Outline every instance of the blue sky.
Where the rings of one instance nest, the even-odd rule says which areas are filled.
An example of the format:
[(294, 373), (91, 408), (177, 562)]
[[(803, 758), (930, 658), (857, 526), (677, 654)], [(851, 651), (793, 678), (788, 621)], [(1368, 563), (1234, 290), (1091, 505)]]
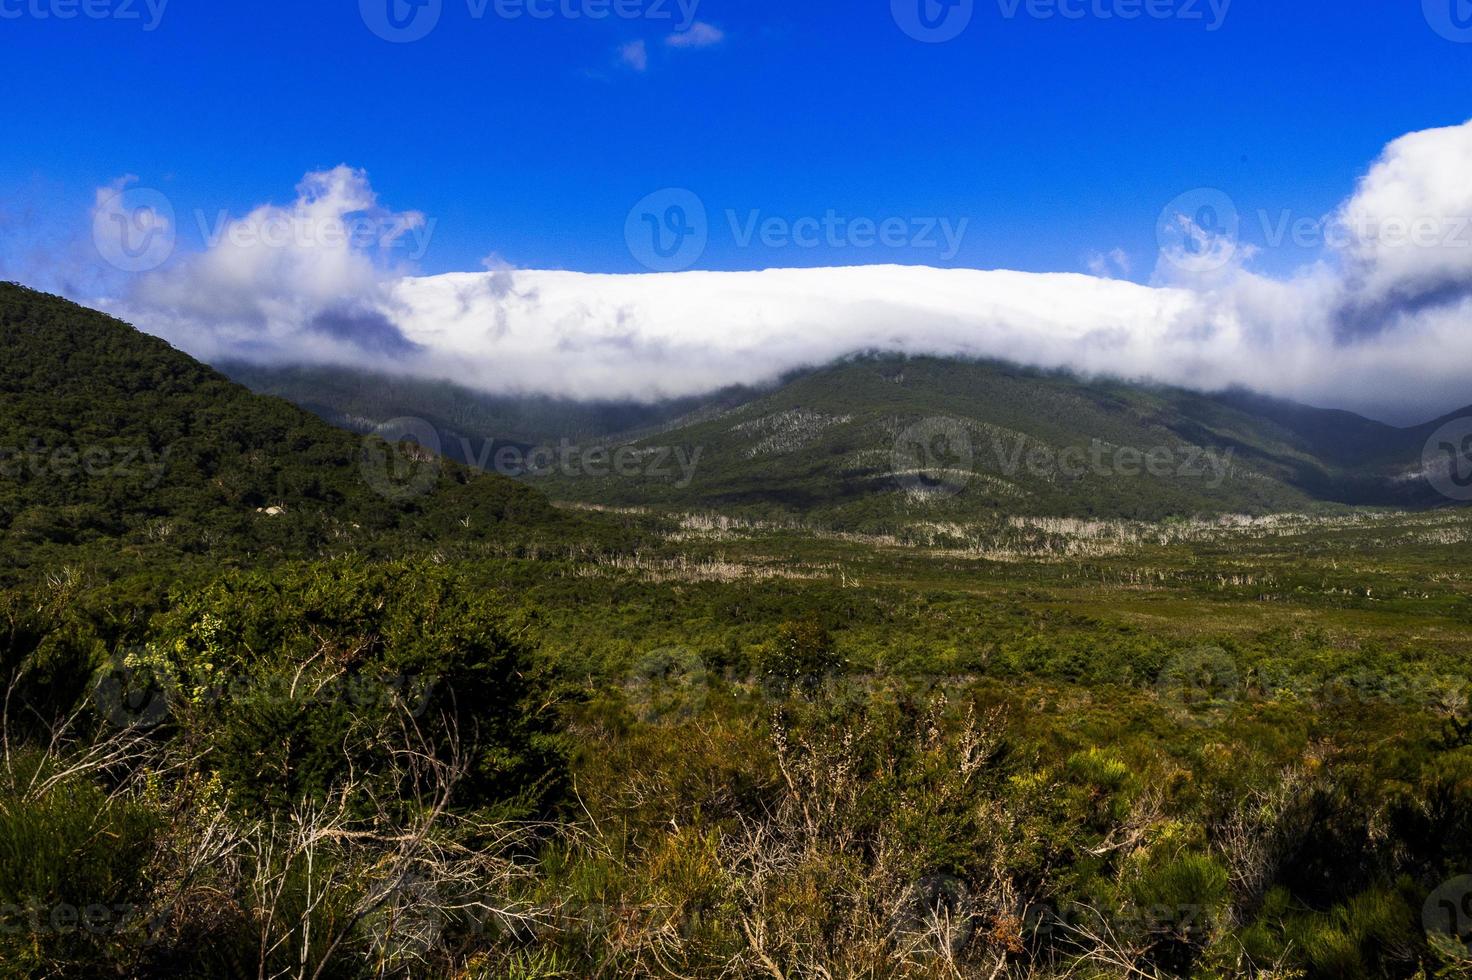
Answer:
[[(711, 238), (697, 268), (728, 269), (897, 262), (1045, 271), (1087, 271), (1091, 257), (1121, 248), (1133, 279), (1150, 277), (1160, 208), (1182, 192), (1205, 186), (1225, 189), (1246, 216), (1243, 238), (1259, 238), (1258, 211), (1314, 216), (1333, 209), (1390, 139), (1414, 130), (1460, 123), (1472, 115), (1472, 45), (1441, 37), (1418, 0), (1234, 0), (1221, 19), (1206, 0), (1157, 0), (1172, 17), (1112, 18), (1132, 0), (1077, 0), (1083, 18), (1037, 17), (1008, 0), (977, 0), (968, 27), (947, 43), (921, 43), (901, 30), (889, 0), (701, 0), (698, 43), (669, 44), (682, 15), (674, 0), (631, 18), (585, 16), (600, 0), (555, 0), (585, 17), (472, 16), (476, 0), (444, 0), (435, 29), (414, 43), (388, 43), (368, 29), (357, 0), (169, 1), (155, 27), (146, 0), (86, 0), (100, 16), (56, 17), (79, 0), (0, 0), (0, 256), (86, 227), (95, 189), (127, 173), (167, 194), (181, 213), (243, 213), (263, 202), (289, 202), (303, 174), (342, 163), (365, 169), (386, 208), (422, 211), (435, 225), (420, 271), (474, 270), (491, 253), (520, 268), (642, 272), (623, 237), (631, 205), (662, 187), (690, 188), (710, 209)], [(740, 246), (725, 213), (783, 218), (965, 219), (967, 233), (953, 257), (913, 248)], [(1306, 250), (1286, 245), (1256, 259), (1268, 271), (1298, 266)], [(185, 243), (198, 230), (181, 221)]]

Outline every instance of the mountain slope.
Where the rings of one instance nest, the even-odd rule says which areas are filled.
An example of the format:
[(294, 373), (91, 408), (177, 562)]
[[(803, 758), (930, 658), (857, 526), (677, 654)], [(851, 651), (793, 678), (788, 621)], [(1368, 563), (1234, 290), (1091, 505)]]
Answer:
[(631, 443), (636, 452), (679, 447), (687, 458), (701, 451), (694, 477), (681, 487), (682, 477), (551, 475), (541, 483), (553, 497), (621, 504), (655, 504), (822, 517), (840, 524), (958, 518), (1001, 513), (1149, 519), (1226, 512), (1263, 513), (1334, 504), (1421, 506), (1445, 503), (1424, 480), (1405, 479), (1418, 468), (1428, 428), (1396, 429), (1349, 413), (1315, 409), (1238, 392), (1211, 395), (1171, 388), (1089, 380), (998, 363), (899, 357), (860, 357), (802, 376), (738, 409)]
[[(1404, 430), (1342, 411), (1319, 409), (1239, 390), (1211, 394), (1023, 368), (1006, 363), (865, 355), (791, 377), (770, 391), (731, 388), (707, 398), (652, 406), (579, 404), (547, 399), (485, 396), (463, 388), (327, 369), (230, 369), (257, 388), (282, 393), (333, 422), (361, 429), (400, 415), (423, 419), (435, 429), (446, 455), (524, 477), (556, 499), (602, 504), (706, 508), (782, 517), (815, 517), (841, 524), (875, 524), (1013, 513), (1150, 519), (1224, 512), (1264, 513), (1328, 505), (1433, 506), (1449, 503), (1420, 474), (1425, 441), (1446, 419)], [(526, 471), (532, 446), (580, 446), (569, 458)], [(586, 447), (626, 447), (620, 476), (610, 458), (583, 464)], [(509, 464), (493, 450), (513, 448)]]
[(331, 366), (260, 366), (238, 361), (218, 364), (219, 371), (257, 393), (284, 398), (340, 428), (366, 433), (393, 419), (411, 417), (425, 421), (437, 431), (444, 454), (463, 463), (473, 463), (484, 454), (487, 441), (524, 450), (565, 438), (579, 442), (597, 441), (658, 428), (712, 403), (734, 406), (754, 396), (749, 390), (737, 389), (711, 396), (647, 404), (631, 402), (580, 402), (542, 396), (493, 396), (447, 382), (429, 381)]
[(258, 396), (160, 341), (104, 314), (12, 284), (0, 284), (0, 542), (7, 570), (83, 548), (98, 556), (168, 552), (218, 556), (307, 555), (323, 550), (485, 533), (488, 528), (555, 531), (565, 520), (538, 493), (507, 479), (482, 475), (408, 451), (389, 455), (387, 447), (340, 430), (281, 400)]

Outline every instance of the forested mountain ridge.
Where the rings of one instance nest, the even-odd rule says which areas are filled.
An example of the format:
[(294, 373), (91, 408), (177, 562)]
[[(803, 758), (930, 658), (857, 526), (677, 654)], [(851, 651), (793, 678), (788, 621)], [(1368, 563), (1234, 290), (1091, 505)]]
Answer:
[(997, 362), (865, 356), (800, 376), (743, 406), (631, 442), (635, 452), (662, 445), (701, 451), (701, 464), (686, 487), (665, 481), (552, 477), (542, 483), (553, 497), (627, 504), (657, 503), (818, 517), (840, 524), (960, 519), (999, 514), (1154, 519), (1225, 513), (1259, 514), (1342, 505), (1421, 507), (1448, 503), (1421, 474), (1423, 449), (1438, 423), (1401, 430), (1347, 412), (1317, 409), (1239, 391), (1211, 394), (1030, 369)]
[(529, 531), (566, 522), (539, 493), (502, 477), (479, 475), (448, 461), (418, 459), (369, 444), (280, 399), (257, 395), (167, 344), (107, 315), (13, 284), (0, 284), (0, 536), (12, 568), (45, 553), (95, 545), (97, 554), (162, 550), (195, 554), (311, 556), (328, 547), (361, 547), (390, 538), (422, 540), (513, 527)]
[[(543, 399), (487, 396), (461, 388), (338, 369), (230, 367), (232, 374), (259, 390), (283, 395), (337, 423), (362, 429), (398, 416), (418, 417), (434, 428), (447, 455), (525, 478), (555, 498), (589, 503), (707, 509), (807, 518), (844, 525), (1011, 514), (1154, 519), (1212, 513), (1266, 513), (1340, 505), (1419, 507), (1447, 504), (1420, 472), (1426, 440), (1445, 420), (1401, 429), (1344, 411), (1315, 408), (1242, 390), (1208, 393), (1026, 368), (1002, 362), (869, 354), (791, 375), (768, 390), (732, 389), (700, 399), (656, 405), (580, 405)], [(512, 447), (521, 460), (531, 448), (567, 441), (587, 449), (627, 447), (635, 459), (682, 456), (690, 468), (637, 466), (622, 474), (571, 463), (536, 472), (496, 464), (496, 448)]]

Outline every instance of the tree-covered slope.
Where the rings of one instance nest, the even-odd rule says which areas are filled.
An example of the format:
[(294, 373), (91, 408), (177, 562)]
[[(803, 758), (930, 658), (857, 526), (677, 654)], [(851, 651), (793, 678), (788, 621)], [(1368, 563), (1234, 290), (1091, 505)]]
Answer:
[(333, 427), (284, 401), (255, 394), (162, 342), (104, 314), (12, 284), (0, 284), (0, 527), (0, 545), (8, 572), (47, 556), (75, 555), (79, 548), (101, 557), (162, 551), (213, 556), (312, 555), (330, 547), (392, 547), (395, 542), (481, 535), (531, 534), (544, 527), (552, 535), (565, 520), (537, 492), (508, 479), (477, 474), (446, 461), (417, 459)]
[(803, 375), (733, 411), (693, 421), (631, 444), (643, 454), (662, 446), (700, 460), (687, 486), (676, 472), (662, 478), (554, 473), (540, 483), (554, 497), (624, 504), (667, 504), (822, 517), (842, 524), (907, 519), (961, 519), (995, 513), (1152, 519), (1207, 513), (1266, 513), (1333, 504), (1419, 506), (1446, 503), (1423, 479), (1407, 479), (1418, 470), (1428, 429), (1397, 429), (1345, 412), (1321, 410), (1238, 392), (1209, 394), (1040, 371), (999, 363), (899, 357), (861, 357)]
[[(1154, 519), (1208, 513), (1299, 510), (1324, 505), (1436, 506), (1450, 503), (1421, 474), (1425, 442), (1446, 419), (1404, 430), (1343, 411), (1320, 409), (1240, 390), (1208, 393), (1035, 370), (997, 362), (867, 355), (794, 375), (771, 390), (730, 389), (705, 398), (647, 406), (578, 403), (533, 397), (490, 396), (456, 386), (332, 369), (227, 367), (232, 376), (260, 391), (284, 396), (335, 424), (363, 432), (388, 419), (411, 416), (434, 428), (446, 456), (521, 476), (556, 499), (605, 504), (708, 508), (859, 524), (1013, 514)], [(627, 447), (621, 469), (609, 459), (586, 464), (589, 447)], [(538, 445), (559, 451), (536, 465), (530, 451)]]
[(284, 398), (340, 428), (367, 433), (392, 420), (407, 417), (423, 420), (435, 429), (445, 455), (464, 463), (475, 463), (492, 443), (524, 450), (565, 439), (585, 443), (658, 428), (713, 403), (732, 407), (754, 396), (749, 390), (736, 389), (713, 396), (653, 403), (589, 401), (582, 402), (544, 396), (489, 395), (447, 381), (433, 381), (332, 366), (263, 366), (236, 361), (217, 364), (221, 372), (257, 393)]

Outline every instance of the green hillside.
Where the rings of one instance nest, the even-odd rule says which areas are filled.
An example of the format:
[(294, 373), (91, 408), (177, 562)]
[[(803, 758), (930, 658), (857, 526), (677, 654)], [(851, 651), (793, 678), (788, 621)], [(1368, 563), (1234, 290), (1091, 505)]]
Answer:
[(284, 398), (340, 428), (365, 433), (390, 420), (411, 416), (428, 422), (439, 435), (443, 454), (463, 463), (475, 463), (490, 443), (525, 449), (564, 438), (584, 443), (655, 429), (712, 404), (734, 406), (754, 396), (752, 392), (738, 388), (713, 396), (647, 404), (628, 402), (580, 402), (543, 396), (493, 396), (445, 381), (430, 381), (332, 366), (264, 366), (235, 361), (218, 364), (219, 371), (257, 393)]
[(710, 509), (768, 518), (811, 519), (840, 526), (864, 527), (1009, 515), (1159, 519), (1221, 513), (1259, 514), (1354, 505), (1420, 507), (1447, 503), (1419, 475), (1422, 447), (1439, 422), (1402, 430), (1345, 411), (1323, 410), (1239, 390), (1211, 394), (1030, 369), (1004, 363), (864, 355), (792, 376), (768, 392), (733, 388), (708, 397), (650, 406), (573, 403), (543, 398), (494, 397), (453, 386), (334, 369), (229, 367), (230, 374), (259, 391), (281, 395), (343, 427), (361, 431), (398, 416), (422, 419), (436, 431), (446, 456), (520, 477), (555, 499), (593, 504)]
[(691, 422), (631, 443), (638, 452), (678, 446), (688, 458), (700, 449), (699, 466), (686, 487), (680, 479), (553, 474), (540, 483), (553, 497), (612, 503), (701, 507), (788, 516), (816, 516), (842, 525), (964, 519), (990, 514), (1157, 519), (1209, 513), (1266, 513), (1347, 504), (1400, 506), (1433, 504), (1439, 500), (1426, 482), (1397, 479), (1417, 468), (1427, 431), (1395, 429), (1346, 412), (1324, 411), (1236, 392), (1215, 395), (1081, 378), (991, 362), (866, 356), (808, 374), (733, 411)]
[(246, 558), (256, 555), (307, 557), (333, 550), (394, 547), (395, 542), (457, 536), (537, 535), (544, 527), (552, 537), (565, 520), (535, 491), (503, 478), (480, 475), (449, 462), (418, 460), (329, 425), (283, 400), (256, 395), (166, 344), (106, 315), (15, 285), (0, 284), (0, 504), (0, 546), (7, 555), (6, 574), (36, 562), (84, 553), (102, 560), (165, 554)]

